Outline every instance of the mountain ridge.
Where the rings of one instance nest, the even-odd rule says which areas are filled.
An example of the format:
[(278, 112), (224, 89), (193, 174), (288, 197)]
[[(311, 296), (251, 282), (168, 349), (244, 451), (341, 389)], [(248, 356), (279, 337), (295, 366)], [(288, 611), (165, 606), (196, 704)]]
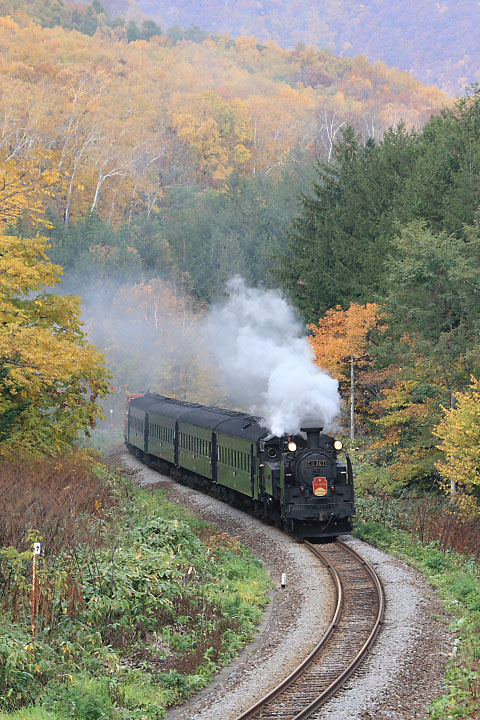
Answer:
[(348, 2), (344, 0), (205, 0), (179, 0), (175, 3), (165, 0), (104, 0), (105, 7), (115, 16), (121, 15), (127, 5), (131, 14), (137, 11), (143, 18), (146, 14), (164, 26), (180, 25), (185, 28), (194, 25), (213, 33), (228, 33), (234, 38), (243, 35), (254, 35), (260, 43), (272, 39), (286, 49), (302, 43), (328, 49), (337, 54), (352, 57), (363, 53), (370, 61), (381, 60), (390, 66), (410, 72), (423, 82), (439, 86), (444, 91), (452, 95), (461, 94), (466, 86), (474, 82), (480, 82), (480, 49), (475, 28), (480, 25), (480, 3), (464, 0), (437, 2), (433, 0), (405, 0), (393, 2), (386, 0), (368, 0)]

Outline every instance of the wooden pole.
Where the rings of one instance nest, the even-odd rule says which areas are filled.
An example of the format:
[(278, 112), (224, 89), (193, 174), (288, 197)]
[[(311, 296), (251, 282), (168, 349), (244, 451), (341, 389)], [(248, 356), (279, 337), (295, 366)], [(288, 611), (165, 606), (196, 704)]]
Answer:
[[(450, 502), (455, 504), (457, 493), (457, 485), (456, 480), (452, 478), (450, 482)], [(452, 391), (450, 394), (450, 409), (455, 409), (457, 405), (456, 399), (454, 394)], [(452, 456), (452, 460), (455, 460), (454, 456)]]
[(350, 374), (351, 384), (350, 412), (350, 438), (353, 442), (355, 433), (354, 422), (354, 357), (355, 356), (351, 355), (351, 370)]

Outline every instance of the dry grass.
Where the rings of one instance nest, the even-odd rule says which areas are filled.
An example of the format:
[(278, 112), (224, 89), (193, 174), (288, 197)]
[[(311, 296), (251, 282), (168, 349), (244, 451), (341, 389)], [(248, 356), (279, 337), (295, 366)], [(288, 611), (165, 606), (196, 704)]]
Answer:
[(101, 515), (115, 504), (115, 496), (102, 479), (93, 472), (94, 461), (88, 455), (72, 452), (60, 458), (46, 458), (15, 463), (4, 463), (0, 465), (0, 494), (4, 510), (0, 520), (0, 547), (15, 547), (18, 551), (31, 550), (33, 533), (41, 540), (45, 556), (56, 555), (85, 541), (94, 542), (94, 525), (88, 520)]
[(36, 587), (36, 614), (39, 627), (53, 627), (61, 614), (73, 617), (83, 608), (80, 573), (74, 556), (79, 545), (86, 544), (91, 548), (99, 547), (104, 541), (99, 520), (117, 503), (115, 493), (95, 471), (95, 461), (86, 454), (72, 452), (60, 458), (49, 458), (0, 464), (0, 490), (4, 511), (0, 518), (0, 607), (14, 622), (27, 620), (32, 611), (32, 542), (41, 541), (43, 555), (38, 561)]
[(458, 553), (473, 556), (480, 562), (480, 517), (473, 515), (469, 516), (445, 504), (444, 500), (428, 497), (410, 505), (412, 522), (411, 529), (415, 536), (422, 544), (436, 542), (442, 551), (452, 550)]

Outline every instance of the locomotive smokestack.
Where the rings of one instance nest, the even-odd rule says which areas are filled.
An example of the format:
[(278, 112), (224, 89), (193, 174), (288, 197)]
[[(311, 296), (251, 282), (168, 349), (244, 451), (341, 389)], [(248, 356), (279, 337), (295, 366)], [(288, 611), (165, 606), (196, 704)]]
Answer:
[(302, 427), (301, 431), (307, 433), (307, 447), (311, 449), (319, 448), (320, 444), (320, 439), (319, 441), (320, 434), (323, 429), (322, 427), (312, 428)]

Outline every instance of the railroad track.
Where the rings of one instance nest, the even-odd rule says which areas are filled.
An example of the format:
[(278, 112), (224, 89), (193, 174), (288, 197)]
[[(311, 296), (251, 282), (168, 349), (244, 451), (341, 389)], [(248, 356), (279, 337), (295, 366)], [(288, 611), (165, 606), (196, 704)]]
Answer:
[(362, 557), (346, 544), (338, 540), (328, 545), (316, 546), (305, 542), (308, 547), (325, 565), (333, 578), (337, 595), (336, 609), (331, 624), (317, 645), (306, 659), (279, 685), (253, 706), (235, 719), (237, 720), (302, 720), (309, 717), (331, 698), (353, 673), (367, 653), (374, 641), (383, 619), (384, 609), (384, 595), (380, 582), (373, 569)]

